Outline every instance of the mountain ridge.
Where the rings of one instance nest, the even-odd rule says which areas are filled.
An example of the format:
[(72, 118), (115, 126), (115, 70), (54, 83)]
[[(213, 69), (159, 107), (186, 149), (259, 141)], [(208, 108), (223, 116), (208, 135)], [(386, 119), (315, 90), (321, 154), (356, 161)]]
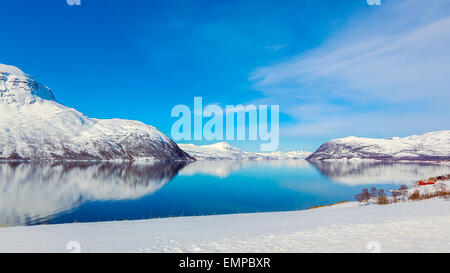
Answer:
[(279, 151), (268, 153), (256, 153), (248, 152), (244, 151), (232, 146), (226, 142), (219, 142), (212, 144), (205, 145), (183, 144), (178, 144), (179, 147), (197, 160), (221, 160), (225, 159), (230, 160), (237, 160), (241, 159), (248, 160), (266, 160), (289, 159), (304, 159), (312, 153), (304, 151), (281, 152)]
[(16, 67), (5, 65), (0, 65), (0, 160), (5, 161), (17, 160), (34, 161), (42, 160), (95, 161), (106, 161), (123, 160), (127, 161), (148, 160), (194, 160), (183, 151), (168, 137), (154, 127), (138, 121), (118, 119), (101, 119), (89, 118), (76, 110), (63, 105), (57, 102), (53, 93), (49, 88), (39, 83), (33, 78)]
[(430, 132), (420, 135), (414, 135), (402, 138), (396, 137), (381, 139), (357, 137), (353, 136), (331, 140), (322, 145), (312, 154), (305, 159), (312, 161), (315, 160), (338, 160), (361, 159), (366, 159), (392, 161), (446, 161), (450, 160), (450, 130)]

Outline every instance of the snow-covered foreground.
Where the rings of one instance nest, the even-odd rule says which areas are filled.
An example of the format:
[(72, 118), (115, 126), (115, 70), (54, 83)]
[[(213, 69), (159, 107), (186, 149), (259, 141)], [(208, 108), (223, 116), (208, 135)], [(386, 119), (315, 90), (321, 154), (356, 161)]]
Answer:
[(375, 205), (362, 207), (353, 202), (334, 206), (302, 211), (269, 213), (243, 214), (159, 219), (126, 222), (80, 223), (57, 225), (4, 228), (0, 229), (0, 252), (70, 252), (66, 248), (69, 242), (77, 241), (68, 245), (81, 247), (81, 252), (367, 252), (379, 250), (383, 252), (450, 252), (450, 202), (440, 199), (379, 206)]

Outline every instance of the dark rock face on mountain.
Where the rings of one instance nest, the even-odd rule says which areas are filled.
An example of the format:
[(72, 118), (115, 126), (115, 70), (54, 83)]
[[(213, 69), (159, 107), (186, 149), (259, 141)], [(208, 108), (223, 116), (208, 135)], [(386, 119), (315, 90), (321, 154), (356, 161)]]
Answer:
[(97, 161), (110, 160), (124, 160), (128, 161), (149, 160), (175, 161), (180, 160), (194, 160), (190, 156), (180, 149), (175, 142), (154, 127), (136, 121), (117, 119), (106, 120), (90, 118), (75, 110), (56, 102), (53, 93), (46, 87), (40, 84), (31, 77), (15, 67), (0, 64), (0, 160), (93, 160)]
[(432, 132), (421, 135), (416, 135), (403, 138), (376, 139), (368, 138), (351, 137), (336, 139), (323, 144), (320, 148), (306, 159), (310, 161), (319, 160), (332, 160), (369, 159), (391, 161), (446, 161), (450, 160), (450, 130), (442, 131)]

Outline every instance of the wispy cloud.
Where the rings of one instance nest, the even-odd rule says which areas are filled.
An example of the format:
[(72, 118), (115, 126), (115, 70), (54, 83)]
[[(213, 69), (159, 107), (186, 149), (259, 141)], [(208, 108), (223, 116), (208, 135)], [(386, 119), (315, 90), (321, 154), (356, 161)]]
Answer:
[[(376, 12), (369, 11), (349, 21), (349, 25), (344, 27), (332, 36), (321, 46), (282, 63), (257, 69), (250, 78), (255, 82), (255, 88), (264, 93), (264, 100), (281, 104), (280, 110), (298, 119), (298, 124), (281, 131), (289, 135), (309, 135), (320, 134), (328, 136), (347, 134), (369, 135), (375, 132), (386, 132), (386, 134), (404, 134), (429, 130), (447, 129), (450, 111), (447, 106), (450, 94), (450, 3), (444, 0), (430, 1), (409, 0), (411, 1), (386, 1)], [(410, 117), (415, 122), (407, 122)]]
[(287, 44), (275, 44), (277, 45), (272, 45), (266, 46), (266, 49), (272, 51), (276, 52), (285, 48), (286, 46), (287, 48)]

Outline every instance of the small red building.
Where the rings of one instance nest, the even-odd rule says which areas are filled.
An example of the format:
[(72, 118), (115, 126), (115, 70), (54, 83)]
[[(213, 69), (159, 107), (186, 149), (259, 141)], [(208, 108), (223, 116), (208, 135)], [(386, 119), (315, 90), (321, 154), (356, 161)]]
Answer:
[(421, 182), (420, 180), (418, 184), (420, 185), (418, 186), (422, 186), (427, 185), (427, 183), (421, 180)]

